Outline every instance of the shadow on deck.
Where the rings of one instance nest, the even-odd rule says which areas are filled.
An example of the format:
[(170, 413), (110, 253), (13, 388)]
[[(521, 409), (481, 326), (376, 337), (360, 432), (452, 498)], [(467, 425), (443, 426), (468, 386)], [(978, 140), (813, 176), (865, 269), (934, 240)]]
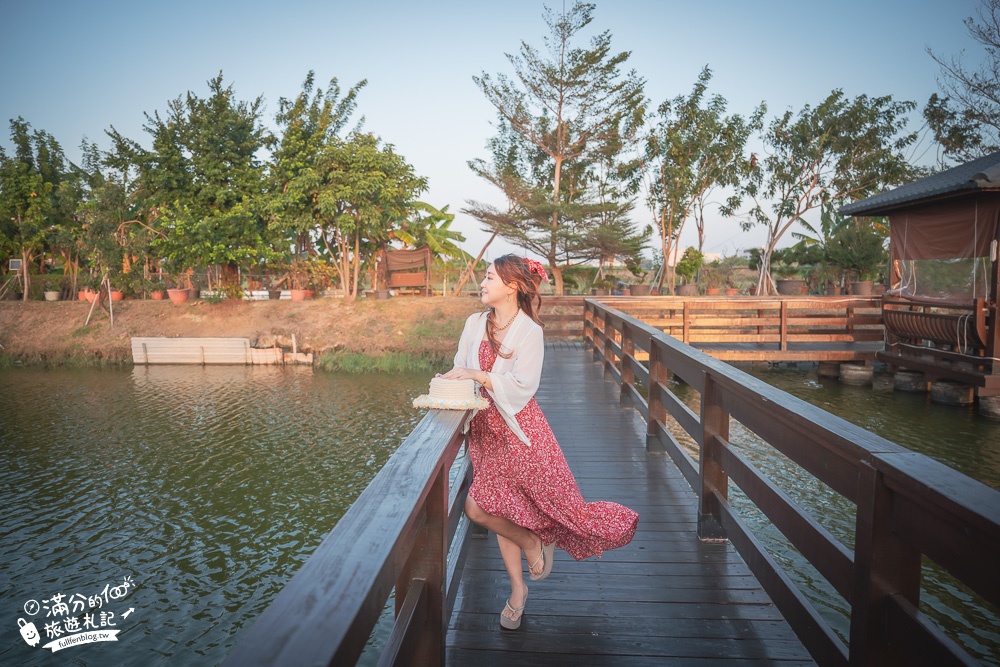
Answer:
[(641, 514), (636, 538), (627, 546), (578, 563), (558, 549), (552, 575), (543, 582), (529, 582), (530, 592), (521, 629), (515, 632), (501, 631), (498, 618), (510, 587), (493, 535), (473, 534), (446, 640), (448, 665), (721, 665), (810, 665), (815, 664), (730, 542), (701, 542), (697, 536), (697, 496), (667, 454), (646, 451), (646, 424), (634, 410), (620, 407), (618, 385), (604, 379), (602, 367), (583, 344), (547, 344), (545, 365), (537, 398), (561, 445), (586, 499), (618, 501)]

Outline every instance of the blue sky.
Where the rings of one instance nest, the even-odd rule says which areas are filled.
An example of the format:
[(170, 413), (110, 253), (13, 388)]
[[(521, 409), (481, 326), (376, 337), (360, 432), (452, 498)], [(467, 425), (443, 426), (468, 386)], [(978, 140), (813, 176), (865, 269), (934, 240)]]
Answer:
[[(51, 132), (75, 161), (84, 136), (106, 148), (104, 130), (111, 126), (145, 144), (143, 112), (164, 111), (168, 101), (188, 91), (207, 95), (206, 81), (221, 71), (241, 99), (266, 98), (266, 121), (272, 127), (279, 97), (295, 97), (308, 70), (315, 70), (318, 84), (336, 76), (344, 89), (364, 78), (370, 82), (360, 96), (358, 114), (366, 117), (365, 128), (390, 143), (430, 182), (424, 200), (457, 212), (470, 199), (501, 204), (501, 197), (467, 169), (466, 161), (485, 156), (495, 114), (471, 79), (475, 74), (512, 72), (504, 53), (516, 53), (522, 40), (540, 47), (545, 34), (542, 7), (562, 8), (562, 1), (508, 0), (502, 4), (456, 0), (423, 2), (381, 1), (192, 2), (144, 3), (115, 1), (0, 0), (0, 119), (22, 116), (35, 128)], [(837, 3), (767, 0), (703, 2), (668, 0), (607, 0), (596, 3), (594, 30), (611, 30), (614, 49), (632, 51), (631, 65), (647, 82), (646, 93), (654, 104), (689, 91), (703, 65), (714, 70), (710, 91), (728, 98), (731, 112), (747, 114), (762, 100), (767, 102), (770, 115), (820, 102), (835, 87), (849, 95), (888, 95), (922, 105), (937, 88), (938, 68), (925, 49), (952, 56), (964, 50), (972, 63), (982, 55), (961, 21), (979, 8), (979, 0), (845, 0)], [(763, 232), (742, 232), (734, 219), (708, 219), (705, 250), (730, 255), (762, 243)], [(460, 213), (453, 227), (466, 234), (465, 250), (475, 254), (487, 237), (475, 220)], [(933, 149), (925, 139), (913, 158), (924, 163), (933, 161)], [(649, 213), (639, 206), (634, 218), (644, 224), (650, 221)], [(682, 237), (682, 247), (696, 242), (693, 228)], [(489, 257), (513, 248), (494, 243)], [(9, 149), (6, 124), (0, 140)], [(917, 113), (911, 128), (922, 125)]]

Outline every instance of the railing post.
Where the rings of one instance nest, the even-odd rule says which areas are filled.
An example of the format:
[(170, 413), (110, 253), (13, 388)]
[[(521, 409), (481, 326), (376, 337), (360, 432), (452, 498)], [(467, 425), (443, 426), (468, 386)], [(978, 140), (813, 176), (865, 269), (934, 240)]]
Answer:
[(723, 500), (728, 500), (728, 477), (721, 464), (721, 440), (729, 441), (730, 416), (723, 407), (720, 390), (711, 375), (706, 375), (701, 400), (701, 436), (699, 462), (700, 489), (699, 498), (698, 537), (705, 540), (726, 538), (720, 519), (720, 507), (715, 492)]
[(414, 621), (422, 626), (412, 633), (412, 645), (399, 654), (408, 664), (421, 665), (445, 665), (445, 638), (447, 630), (447, 616), (444, 602), (446, 574), (448, 501), (448, 470), (438, 468), (424, 508), (425, 523), (418, 532), (407, 564), (402, 568), (395, 586), (395, 610), (398, 617), (406, 599), (406, 595), (412, 583), (417, 580), (422, 581), (425, 598), (415, 615)]
[(686, 298), (683, 303), (682, 318), (682, 341), (686, 344), (690, 344), (690, 303)]
[(647, 451), (654, 451), (661, 452), (666, 450), (659, 441), (657, 429), (657, 424), (664, 424), (666, 420), (666, 409), (663, 401), (661, 384), (665, 386), (668, 380), (669, 371), (661, 358), (661, 349), (655, 338), (650, 341), (649, 364), (648, 410), (649, 414), (647, 425), (646, 447)]
[(603, 358), (604, 372), (608, 373), (611, 367), (614, 366), (614, 354), (612, 345), (614, 338), (615, 331), (613, 327), (606, 316), (604, 322), (605, 333), (603, 349)]
[(590, 347), (594, 348), (593, 306), (585, 300), (584, 303), (584, 312), (583, 331), (585, 343), (589, 342)]
[(851, 607), (849, 664), (853, 667), (875, 667), (905, 665), (902, 657), (891, 649), (885, 638), (885, 622), (889, 597), (894, 594), (900, 594), (916, 608), (919, 600), (921, 569), (921, 554), (893, 535), (891, 524), (892, 493), (883, 481), (883, 474), (864, 461), (859, 461), (859, 486), (857, 506), (854, 569), (855, 580)]
[[(594, 319), (594, 325), (595, 333), (594, 338), (593, 359), (596, 361), (602, 359), (607, 340), (606, 327), (606, 321), (604, 313), (595, 308)], [(598, 338), (600, 339), (600, 347), (597, 346)]]
[(635, 352), (635, 347), (633, 335), (629, 329), (629, 326), (623, 322), (622, 327), (622, 339), (620, 403), (624, 405), (631, 405), (631, 393), (626, 389), (630, 387), (634, 389), (635, 377), (629, 358), (634, 356)]
[(787, 329), (788, 311), (788, 305), (786, 300), (782, 299), (780, 303), (780, 330), (779, 334), (780, 346), (780, 351), (787, 351), (788, 347)]

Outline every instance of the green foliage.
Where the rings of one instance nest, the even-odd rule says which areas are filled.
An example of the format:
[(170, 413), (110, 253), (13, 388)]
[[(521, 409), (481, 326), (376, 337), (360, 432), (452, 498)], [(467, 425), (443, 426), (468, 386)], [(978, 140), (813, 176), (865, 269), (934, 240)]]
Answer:
[(888, 263), (888, 252), (885, 246), (886, 236), (877, 230), (867, 219), (858, 219), (842, 226), (837, 229), (827, 249), (827, 258), (833, 265), (852, 272), (861, 280), (875, 280)]
[(932, 94), (923, 111), (924, 117), (936, 140), (941, 146), (945, 155), (963, 162), (969, 161), (1000, 149), (1000, 0), (982, 0), (976, 16), (965, 19), (965, 24), (971, 37), (983, 47), (985, 57), (977, 70), (968, 69), (963, 53), (947, 58), (928, 49), (928, 53), (940, 65), (941, 77), (937, 80), (944, 95)]
[(507, 211), (474, 202), (465, 210), (512, 243), (546, 258), (552, 271), (556, 293), (563, 293), (562, 268), (584, 261), (601, 258), (602, 251), (593, 247), (593, 229), (607, 223), (622, 224), (639, 180), (639, 164), (628, 152), (645, 117), (644, 81), (632, 71), (622, 72), (630, 53), (612, 53), (610, 32), (602, 32), (591, 40), (589, 49), (574, 47), (574, 38), (591, 23), (594, 5), (578, 2), (559, 14), (546, 8), (545, 19), (549, 29), (546, 54), (523, 41), (518, 55), (508, 55), (515, 76), (483, 74), (473, 79), (500, 116), (499, 134), (490, 144), (493, 162), (474, 161), (469, 164), (476, 173), (501, 189), (508, 201)]
[(157, 209), (159, 225), (165, 236), (154, 240), (154, 249), (165, 258), (169, 269), (177, 273), (187, 268), (214, 265), (249, 265), (269, 255), (267, 227), (261, 212), (261, 198), (265, 189), (263, 165), (257, 156), (271, 141), (262, 123), (263, 97), (249, 103), (237, 100), (232, 86), (224, 87), (222, 73), (208, 82), (210, 95), (203, 99), (191, 92), (170, 102), (166, 118), (148, 114), (145, 129), (153, 138), (153, 151), (139, 151), (143, 180), (149, 189), (147, 205)]
[[(745, 145), (751, 133), (761, 128), (766, 106), (762, 103), (747, 120), (739, 115), (726, 115), (727, 101), (718, 94), (706, 99), (708, 85), (713, 75), (706, 65), (688, 97), (679, 96), (660, 104), (655, 123), (646, 137), (644, 158), (650, 172), (647, 202), (653, 211), (661, 241), (661, 254), (667, 257), (674, 256), (676, 242), (699, 202), (715, 187), (735, 187), (749, 171), (751, 162), (744, 154)], [(731, 214), (740, 204), (739, 198), (734, 196), (723, 206), (723, 211)], [(661, 275), (659, 288), (665, 280), (671, 290), (674, 284), (674, 275), (668, 270)], [(702, 217), (694, 216), (703, 237)]]
[(329, 352), (321, 355), (316, 366), (322, 370), (357, 374), (374, 373), (399, 374), (404, 373), (432, 373), (440, 368), (450, 360), (436, 355), (416, 356), (404, 353), (389, 352), (379, 356), (371, 356), (357, 353), (339, 352)]
[(684, 279), (685, 283), (691, 283), (698, 272), (704, 264), (704, 256), (700, 251), (693, 247), (689, 246), (684, 252), (681, 258), (677, 263), (675, 269), (676, 273)]
[(790, 110), (771, 122), (763, 138), (766, 154), (741, 187), (741, 193), (755, 202), (742, 226), (746, 230), (759, 225), (767, 228), (767, 238), (761, 260), (759, 285), (763, 294), (771, 289), (770, 260), (778, 242), (794, 223), (800, 222), (807, 212), (823, 205), (858, 199), (883, 190), (890, 186), (911, 180), (914, 172), (906, 160), (905, 151), (916, 139), (916, 133), (906, 133), (907, 114), (916, 106), (911, 102), (896, 102), (889, 96), (874, 98), (862, 95), (848, 101), (841, 90), (835, 90), (816, 107), (806, 105), (796, 113)]

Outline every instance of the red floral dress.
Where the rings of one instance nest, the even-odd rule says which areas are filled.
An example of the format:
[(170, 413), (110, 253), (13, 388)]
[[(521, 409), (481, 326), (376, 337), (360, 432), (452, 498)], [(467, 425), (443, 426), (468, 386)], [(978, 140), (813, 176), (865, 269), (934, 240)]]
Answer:
[[(517, 422), (532, 444), (529, 448), (513, 432), (504, 420), (486, 390), (482, 387), (481, 392), (490, 402), (490, 407), (477, 413), (470, 423), (469, 452), (474, 471), (470, 494), (480, 508), (492, 515), (503, 517), (538, 534), (546, 544), (554, 541), (577, 561), (630, 543), (637, 527), (638, 514), (625, 506), (610, 501), (585, 502), (561, 449), (534, 397), (516, 416)], [(480, 368), (491, 369), (496, 357), (487, 341), (482, 341), (479, 352)]]

